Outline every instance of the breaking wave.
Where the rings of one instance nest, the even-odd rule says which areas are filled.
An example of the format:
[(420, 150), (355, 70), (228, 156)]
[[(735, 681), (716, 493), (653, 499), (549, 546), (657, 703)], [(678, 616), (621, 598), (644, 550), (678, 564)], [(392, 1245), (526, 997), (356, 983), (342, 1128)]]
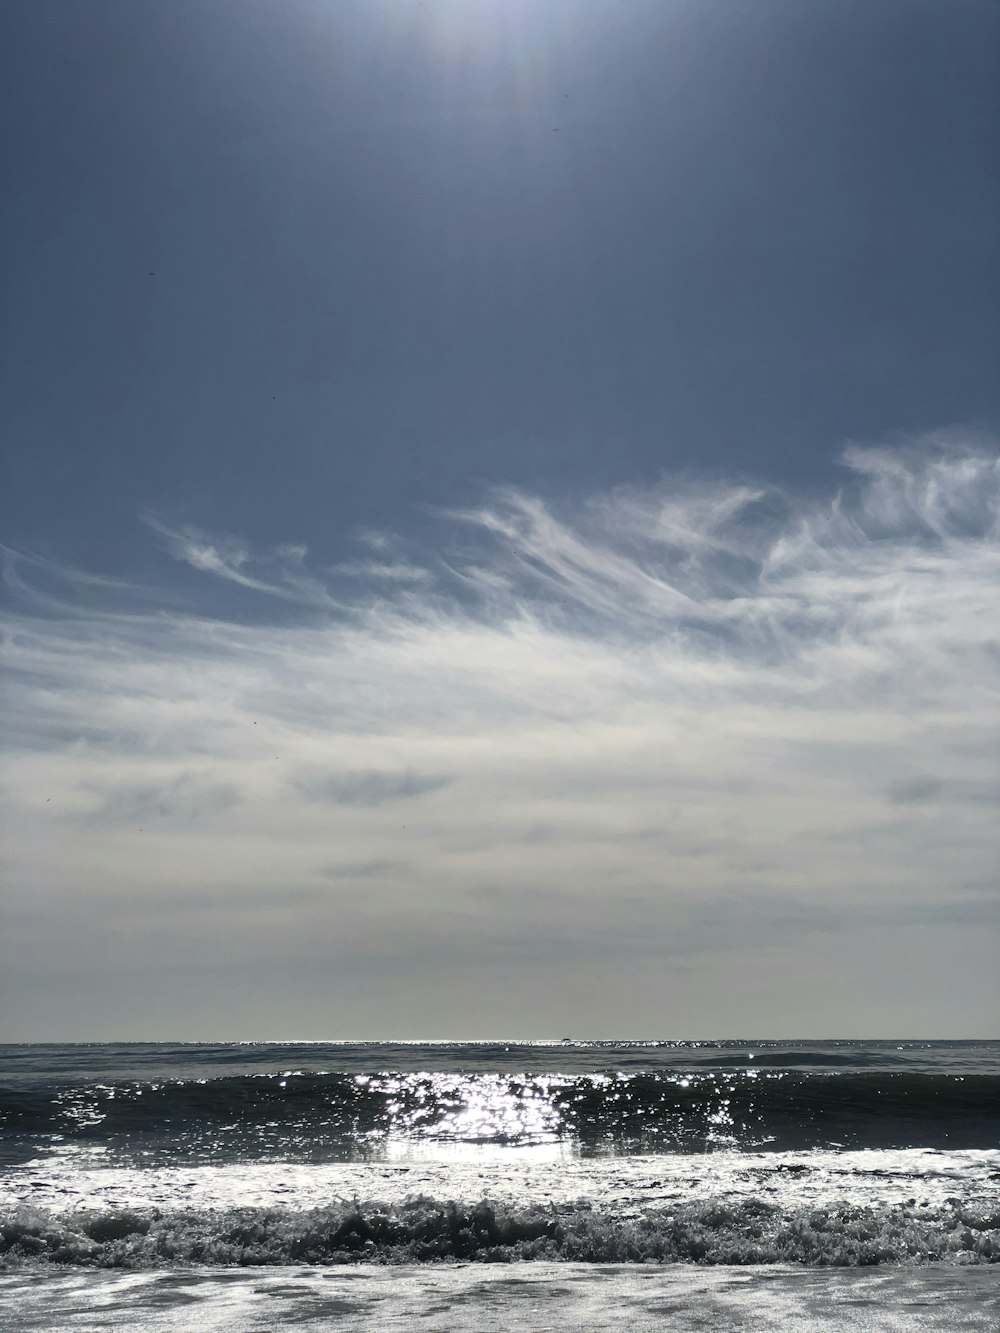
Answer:
[(532, 1205), (509, 1210), (486, 1201), (469, 1207), (420, 1196), (392, 1205), (373, 1201), (301, 1211), (280, 1208), (185, 1211), (146, 1210), (58, 1214), (25, 1205), (0, 1220), (0, 1269), (60, 1266), (133, 1269), (185, 1266), (314, 1265), (362, 1262), (419, 1263), (459, 1259), (487, 1262), (534, 1260), (605, 1263), (796, 1264), (810, 1266), (943, 1263), (984, 1264), (1000, 1261), (1000, 1203), (964, 1204), (957, 1199), (933, 1208), (912, 1203), (881, 1208), (849, 1205), (788, 1211), (760, 1198), (692, 1202), (630, 1216), (606, 1215), (587, 1206)]

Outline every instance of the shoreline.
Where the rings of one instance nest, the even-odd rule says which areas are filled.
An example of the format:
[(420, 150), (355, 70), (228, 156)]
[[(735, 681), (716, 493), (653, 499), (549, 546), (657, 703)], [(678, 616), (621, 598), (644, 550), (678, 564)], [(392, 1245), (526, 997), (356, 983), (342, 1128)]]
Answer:
[(572, 1326), (600, 1333), (621, 1329), (624, 1317), (633, 1333), (651, 1333), (669, 1326), (671, 1333), (689, 1333), (709, 1327), (716, 1333), (803, 1333), (833, 1326), (841, 1333), (908, 1333), (916, 1327), (948, 1333), (986, 1333), (1000, 1324), (1000, 1272), (994, 1267), (958, 1268), (945, 1266), (820, 1269), (787, 1266), (729, 1267), (523, 1263), (504, 1265), (445, 1263), (404, 1267), (183, 1269), (136, 1272), (82, 1271), (40, 1273), (27, 1270), (0, 1276), (0, 1329), (5, 1333), (59, 1333), (70, 1326), (78, 1333), (142, 1328), (145, 1333), (183, 1333), (195, 1326), (203, 1333), (264, 1333), (278, 1327), (349, 1329), (364, 1333), (401, 1333), (414, 1327), (458, 1333), (540, 1333)]

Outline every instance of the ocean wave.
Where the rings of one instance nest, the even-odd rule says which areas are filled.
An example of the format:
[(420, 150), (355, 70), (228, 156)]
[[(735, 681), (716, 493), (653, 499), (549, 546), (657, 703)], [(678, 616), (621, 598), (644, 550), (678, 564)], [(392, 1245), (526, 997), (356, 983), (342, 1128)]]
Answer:
[(100, 1145), (119, 1155), (152, 1154), (163, 1160), (202, 1161), (255, 1157), (311, 1161), (377, 1157), (390, 1139), (418, 1142), (526, 1145), (570, 1141), (584, 1153), (666, 1153), (736, 1146), (795, 1151), (824, 1146), (867, 1147), (994, 1148), (1000, 1140), (1000, 1076), (901, 1072), (843, 1073), (778, 1070), (631, 1072), (586, 1076), (429, 1073), (326, 1073), (290, 1069), (275, 1073), (153, 1081), (114, 1082), (58, 1088), (0, 1088), (0, 1119), (7, 1161), (22, 1160), (48, 1142)]
[(470, 1206), (417, 1195), (395, 1205), (373, 1200), (306, 1210), (278, 1209), (77, 1211), (61, 1214), (24, 1205), (0, 1218), (0, 1269), (68, 1267), (139, 1269), (184, 1266), (307, 1265), (357, 1263), (424, 1263), (459, 1259), (486, 1262), (529, 1260), (605, 1263), (796, 1264), (811, 1266), (986, 1264), (1000, 1261), (1000, 1204), (950, 1202), (933, 1209), (913, 1203), (880, 1208), (848, 1205), (788, 1211), (762, 1198), (710, 1199), (629, 1216), (604, 1213), (586, 1205), (561, 1206), (533, 1204), (511, 1209), (485, 1200)]

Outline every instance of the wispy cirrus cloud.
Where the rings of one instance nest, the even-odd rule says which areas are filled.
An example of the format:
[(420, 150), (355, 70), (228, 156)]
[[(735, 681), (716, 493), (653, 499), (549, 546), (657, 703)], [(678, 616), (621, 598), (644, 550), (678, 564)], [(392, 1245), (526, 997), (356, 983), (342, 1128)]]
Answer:
[[(154, 525), (170, 554), (207, 580), (199, 610), (102, 585), (71, 615), (80, 583), (12, 556), (14, 607), (6, 629), (11, 874), (34, 903), (9, 937), (12, 963), (41, 949), (78, 958), (95, 920), (117, 923), (88, 956), (145, 956), (144, 912), (161, 914), (156, 958), (200, 958), (206, 909), (188, 917), (184, 904), (200, 892), (227, 922), (226, 950), (265, 969), (368, 957), (380, 978), (419, 968), (478, 968), (475, 994), (495, 997), (517, 948), (494, 949), (489, 941), (523, 940), (518, 986), (572, 994), (578, 1002), (611, 1004), (626, 979), (649, 998), (701, 1007), (721, 1030), (740, 990), (772, 975), (799, 986), (816, 1031), (836, 1018), (836, 951), (860, 958), (877, 943), (885, 975), (855, 979), (893, 1015), (924, 995), (908, 961), (915, 933), (934, 930), (943, 979), (932, 991), (944, 1014), (971, 1014), (992, 982), (979, 950), (993, 925), (997, 832), (988, 794), (997, 790), (1000, 461), (992, 444), (937, 439), (894, 448), (848, 449), (841, 486), (823, 501), (754, 485), (686, 481), (617, 489), (574, 505), (506, 488), (441, 521), (435, 546), (421, 553), (380, 532), (363, 540), (380, 558), (316, 572), (301, 546), (256, 552), (240, 541)], [(257, 615), (237, 620), (209, 606), (213, 581), (259, 595)], [(726, 962), (689, 975), (682, 960), (719, 958), (722, 937)], [(640, 958), (634, 978), (625, 962), (631, 940)]]
[(332, 606), (333, 602), (322, 579), (306, 568), (307, 549), (304, 545), (286, 544), (265, 553), (253, 553), (246, 543), (228, 534), (212, 536), (192, 526), (172, 527), (153, 514), (143, 515), (146, 523), (162, 540), (166, 550), (177, 560), (195, 569), (254, 592), (307, 605)]

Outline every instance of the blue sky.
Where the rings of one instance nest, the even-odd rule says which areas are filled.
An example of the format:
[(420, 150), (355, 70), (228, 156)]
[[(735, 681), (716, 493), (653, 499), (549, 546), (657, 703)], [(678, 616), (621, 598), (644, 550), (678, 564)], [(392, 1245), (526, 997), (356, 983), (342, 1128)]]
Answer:
[(1000, 235), (996, 158), (1000, 103), (1000, 13), (992, 3), (442, 0), (38, 3), (0, 16), (3, 312), (0, 364), (8, 669), (7, 1004), (18, 1036), (537, 1035), (551, 1031), (976, 1033), (996, 1009), (995, 624)]

